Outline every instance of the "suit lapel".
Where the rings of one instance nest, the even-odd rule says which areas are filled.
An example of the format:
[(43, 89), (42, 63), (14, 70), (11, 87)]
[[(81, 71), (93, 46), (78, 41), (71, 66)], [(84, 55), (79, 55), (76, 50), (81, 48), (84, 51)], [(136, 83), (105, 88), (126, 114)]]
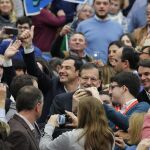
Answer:
[(35, 147), (39, 150), (38, 143), (37, 145), (36, 139), (33, 133), (25, 121), (19, 116), (15, 114), (14, 117), (14, 119), (21, 123), (26, 129), (28, 133), (32, 140), (31, 142), (34, 143)]

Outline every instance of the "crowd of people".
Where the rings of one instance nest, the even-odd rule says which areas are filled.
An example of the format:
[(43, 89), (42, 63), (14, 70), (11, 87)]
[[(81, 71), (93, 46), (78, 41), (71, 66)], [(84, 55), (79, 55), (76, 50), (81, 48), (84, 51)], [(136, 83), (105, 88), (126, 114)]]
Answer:
[[(150, 31), (150, 0), (87, 0), (86, 3), (79, 4), (61, 0), (54, 0), (37, 14), (32, 16), (26, 16), (23, 5), (24, 0), (0, 0), (0, 150), (84, 150), (150, 150)], [(36, 2), (31, 0), (31, 3)]]

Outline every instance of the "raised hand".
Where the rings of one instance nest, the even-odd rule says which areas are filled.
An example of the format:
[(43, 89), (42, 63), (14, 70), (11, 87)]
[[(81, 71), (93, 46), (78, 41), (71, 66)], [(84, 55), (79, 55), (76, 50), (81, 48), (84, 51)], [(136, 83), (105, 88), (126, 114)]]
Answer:
[(70, 31), (71, 33), (71, 29), (70, 26), (66, 25), (65, 25), (60, 32), (60, 36), (63, 36), (69, 33)]
[(61, 9), (62, 10), (58, 10), (57, 15), (58, 16), (65, 16), (65, 12)]
[(115, 144), (121, 148), (121, 149), (125, 149), (126, 145), (122, 137), (115, 137)]
[(20, 40), (16, 40), (13, 44), (12, 41), (6, 50), (4, 54), (4, 57), (7, 59), (11, 59), (19, 50), (20, 45), (21, 47), (21, 41)]
[(32, 44), (32, 42), (34, 34), (34, 26), (32, 26), (30, 30), (25, 30), (19, 37), (20, 41), (21, 39), (22, 45), (25, 49), (26, 48), (31, 48)]
[(81, 89), (77, 90), (73, 95), (72, 106), (72, 112), (75, 112), (76, 114), (78, 104), (80, 99), (84, 97), (85, 97), (89, 96), (89, 93), (83, 89)]
[(51, 115), (51, 116), (48, 121), (48, 124), (50, 124), (54, 127), (58, 126), (57, 127), (59, 126), (57, 121), (58, 115), (57, 114), (55, 115)]
[(102, 105), (103, 104), (102, 100), (100, 98), (99, 92), (96, 87), (88, 87), (90, 88), (86, 88), (85, 90), (90, 92), (92, 94), (90, 95), (96, 98), (101, 101)]

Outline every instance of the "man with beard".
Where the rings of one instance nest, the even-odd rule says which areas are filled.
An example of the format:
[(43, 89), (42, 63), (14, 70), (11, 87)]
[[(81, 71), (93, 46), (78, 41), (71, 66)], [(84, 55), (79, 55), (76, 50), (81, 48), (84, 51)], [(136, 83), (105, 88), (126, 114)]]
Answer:
[(111, 42), (119, 39), (123, 32), (122, 26), (117, 23), (113, 21), (111, 21), (108, 17), (108, 15), (110, 4), (109, 0), (94, 0), (93, 3), (93, 4), (95, 11), (95, 16), (80, 23), (79, 24), (77, 28), (77, 31), (83, 33), (87, 40), (87, 45), (88, 49), (87, 50), (88, 54), (93, 54), (93, 51), (98, 51), (100, 54), (99, 59), (101, 59), (105, 65), (107, 63), (108, 53), (108, 47)]

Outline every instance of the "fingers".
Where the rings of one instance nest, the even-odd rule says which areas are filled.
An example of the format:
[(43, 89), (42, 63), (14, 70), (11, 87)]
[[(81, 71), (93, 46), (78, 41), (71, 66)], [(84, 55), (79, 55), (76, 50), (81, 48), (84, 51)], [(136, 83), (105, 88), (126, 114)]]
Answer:
[(31, 37), (31, 33), (30, 32), (32, 31), (28, 30), (26, 30), (20, 35), (20, 39), (23, 40), (28, 38)]
[(35, 26), (32, 25), (31, 28), (31, 36), (33, 39), (34, 34), (34, 30)]
[(22, 44), (20, 40), (16, 40), (13, 44), (11, 40), (11, 42), (6, 50), (4, 54), (5, 58), (8, 59), (12, 58), (19, 50), (19, 48), (21, 45)]
[(124, 144), (124, 142), (122, 138), (120, 137), (115, 137), (115, 141), (116, 145), (119, 145), (117, 146), (122, 147)]
[(13, 42), (13, 40), (11, 40), (8, 47), (12, 46)]
[(66, 125), (66, 126), (73, 127), (77, 127), (78, 125), (78, 119), (72, 112), (66, 111), (65, 111), (67, 115), (69, 118), (70, 121), (71, 119), (71, 123), (67, 124)]
[(20, 40), (16, 40), (12, 45), (14, 46), (16, 50), (18, 50), (22, 43)]
[(83, 92), (77, 93), (73, 96), (80, 98), (88, 95), (86, 91), (81, 91)]
[(66, 25), (62, 28), (62, 29), (60, 33), (60, 36), (63, 36), (69, 33), (71, 30), (70, 26)]
[(54, 114), (56, 115), (51, 115), (50, 120), (49, 118), (48, 123), (55, 127), (58, 126), (57, 117), (58, 119), (58, 114)]
[(76, 117), (73, 113), (66, 110), (65, 109), (66, 114), (71, 118), (74, 120)]
[(81, 89), (77, 90), (74, 94), (74, 96), (78, 96), (79, 97), (88, 93), (87, 92), (85, 89)]

